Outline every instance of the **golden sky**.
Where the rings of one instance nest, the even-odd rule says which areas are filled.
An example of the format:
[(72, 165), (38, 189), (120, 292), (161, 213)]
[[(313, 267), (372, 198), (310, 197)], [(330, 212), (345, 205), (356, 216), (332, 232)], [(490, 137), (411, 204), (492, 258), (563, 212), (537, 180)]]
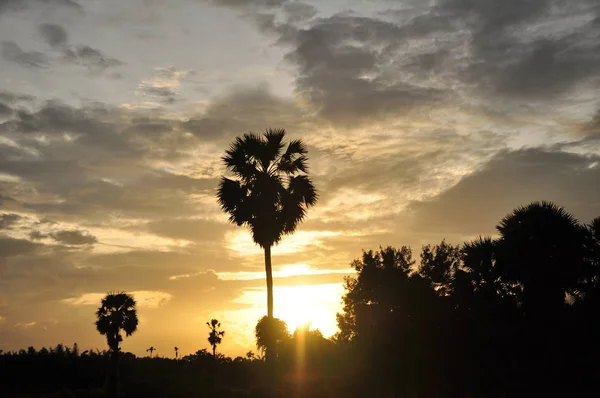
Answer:
[(266, 310), (263, 255), (246, 230), (228, 224), (214, 197), (223, 170), (220, 157), (236, 135), (269, 127), (286, 129), (290, 138), (301, 138), (308, 144), (310, 172), (321, 197), (297, 232), (273, 249), (276, 315), (293, 327), (308, 322), (328, 336), (336, 332), (335, 313), (340, 311), (343, 279), (362, 250), (388, 245), (418, 247), (445, 239), (453, 244), (493, 231), (497, 221), (514, 207), (536, 200), (554, 200), (585, 222), (600, 214), (600, 11), (595, 0), (476, 1), (450, 0), (306, 1), (280, 0), (102, 0), (0, 0), (0, 347), (5, 350), (34, 346), (78, 343), (84, 349), (106, 346), (92, 323), (101, 296), (109, 291), (127, 291), (139, 301), (140, 331), (124, 342), (124, 349), (142, 355), (151, 344), (164, 356), (173, 356), (176, 345), (184, 355), (208, 346), (206, 321), (216, 316), (227, 331), (220, 351), (233, 356), (253, 350), (253, 327)]

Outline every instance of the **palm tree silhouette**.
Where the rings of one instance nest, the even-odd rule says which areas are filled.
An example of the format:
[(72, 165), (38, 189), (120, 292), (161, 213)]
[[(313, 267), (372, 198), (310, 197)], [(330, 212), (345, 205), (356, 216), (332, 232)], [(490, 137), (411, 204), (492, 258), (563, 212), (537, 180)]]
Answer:
[(150, 356), (152, 359), (152, 355), (155, 350), (156, 350), (152, 345), (150, 348), (145, 351), (150, 352)]
[(106, 336), (108, 345), (111, 353), (112, 364), (113, 363), (108, 392), (110, 396), (116, 397), (118, 392), (118, 363), (120, 348), (119, 346), (123, 339), (120, 331), (124, 331), (127, 337), (132, 335), (137, 330), (138, 322), (135, 299), (130, 295), (122, 292), (120, 293), (108, 293), (101, 301), (101, 305), (96, 312), (97, 319), (95, 323), (97, 329), (100, 334)]
[(212, 319), (211, 321), (206, 323), (210, 330), (208, 340), (213, 350), (213, 358), (216, 358), (216, 347), (220, 344), (225, 333), (224, 331), (220, 330), (221, 324), (217, 319)]
[[(531, 386), (540, 386), (544, 388), (548, 385), (545, 381), (551, 369), (553, 358), (552, 348), (560, 336), (560, 328), (555, 326), (557, 321), (563, 317), (567, 308), (566, 293), (575, 294), (578, 290), (580, 279), (586, 274), (588, 265), (585, 246), (589, 231), (571, 215), (562, 208), (552, 203), (543, 201), (518, 208), (501, 220), (497, 228), (499, 232), (497, 262), (505, 280), (519, 286), (522, 306), (524, 314), (525, 337), (524, 344), (526, 348), (524, 360)], [(538, 390), (535, 395), (549, 395), (550, 391)]]
[(585, 268), (585, 258), (584, 245), (586, 230), (575, 218), (561, 207), (549, 202), (534, 202), (527, 206), (518, 208), (501, 220), (497, 228), (500, 235), (498, 242), (498, 262), (504, 277), (510, 282), (520, 284), (523, 290), (522, 299), (525, 316), (538, 318), (540, 316), (554, 318), (565, 304), (565, 293), (572, 293)]
[(270, 318), (263, 316), (257, 323), (255, 329), (255, 335), (257, 348), (265, 354), (271, 351), (271, 357), (276, 357), (278, 353), (280, 346), (291, 337), (286, 323), (282, 320), (278, 318)]
[(175, 357), (177, 360), (178, 356), (178, 351), (179, 349), (176, 345), (174, 348), (175, 353)]
[(267, 316), (273, 319), (273, 286), (271, 256), (271, 247), (281, 241), (284, 235), (293, 233), (305, 216), (307, 208), (315, 204), (318, 196), (316, 190), (307, 174), (308, 169), (305, 144), (300, 140), (290, 140), (284, 152), (285, 129), (268, 129), (262, 136), (251, 133), (236, 138), (222, 159), (228, 170), (233, 173), (236, 179), (222, 178), (218, 192), (218, 201), (222, 209), (230, 215), (229, 221), (240, 226), (245, 225), (250, 229), (254, 242), (264, 249), (267, 290)]

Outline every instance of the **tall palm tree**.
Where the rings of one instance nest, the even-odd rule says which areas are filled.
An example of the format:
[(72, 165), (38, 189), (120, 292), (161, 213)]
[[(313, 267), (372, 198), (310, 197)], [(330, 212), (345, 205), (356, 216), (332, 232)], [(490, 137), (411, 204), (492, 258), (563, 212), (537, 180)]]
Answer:
[(302, 140), (290, 140), (285, 148), (285, 129), (268, 129), (262, 136), (251, 133), (236, 138), (222, 158), (227, 170), (234, 174), (234, 180), (223, 176), (218, 191), (218, 201), (222, 209), (230, 215), (229, 220), (239, 226), (243, 225), (249, 227), (254, 242), (264, 249), (267, 290), (267, 316), (273, 319), (273, 286), (271, 256), (271, 247), (280, 242), (283, 236), (294, 232), (299, 224), (305, 217), (307, 208), (315, 204), (318, 196), (311, 180), (308, 176), (307, 150)]
[(150, 352), (150, 356), (152, 359), (152, 355), (155, 350), (156, 350), (152, 345), (150, 348), (145, 351)]
[(108, 293), (101, 301), (101, 305), (96, 312), (97, 319), (95, 323), (97, 329), (100, 334), (106, 336), (111, 355), (113, 365), (108, 392), (110, 396), (116, 397), (118, 392), (118, 363), (120, 348), (119, 346), (123, 339), (121, 332), (124, 331), (127, 338), (137, 331), (138, 322), (135, 299), (130, 295), (122, 292), (120, 293)]
[(211, 321), (206, 323), (210, 330), (208, 340), (212, 348), (213, 352), (213, 358), (216, 358), (216, 347), (221, 343), (225, 333), (224, 331), (220, 330), (221, 324), (217, 319), (212, 319)]
[(179, 358), (178, 357), (178, 352), (179, 348), (176, 346), (174, 347), (175, 355), (175, 359)]

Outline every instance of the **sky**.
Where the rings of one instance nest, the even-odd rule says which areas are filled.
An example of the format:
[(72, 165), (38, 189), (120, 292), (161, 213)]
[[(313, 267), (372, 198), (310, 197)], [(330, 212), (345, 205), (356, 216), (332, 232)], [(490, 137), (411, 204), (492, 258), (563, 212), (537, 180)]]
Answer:
[(215, 199), (219, 179), (225, 171), (219, 159), (234, 137), (247, 132), (284, 127), (291, 139), (301, 138), (308, 144), (310, 171), (320, 198), (296, 233), (274, 248), (275, 315), (287, 321), (291, 329), (307, 321), (330, 337), (335, 331), (345, 275), (351, 275), (350, 263), (365, 250), (410, 244), (417, 253), (423, 244), (445, 241), (456, 244), (494, 232), (495, 224), (513, 208), (537, 200), (553, 200), (585, 223), (600, 215), (600, 0), (323, 0), (315, 1), (265, 0), (0, 0), (0, 350), (78, 343), (82, 349), (106, 347), (104, 339), (94, 330), (94, 313), (103, 294), (114, 290), (132, 293), (139, 303), (139, 331), (123, 343), (123, 349), (143, 356), (152, 344), (160, 356), (173, 356), (176, 345), (183, 355), (208, 347), (206, 320), (218, 317), (227, 333), (218, 351), (235, 356), (254, 348), (253, 327), (266, 310), (263, 254), (244, 229), (228, 224)]

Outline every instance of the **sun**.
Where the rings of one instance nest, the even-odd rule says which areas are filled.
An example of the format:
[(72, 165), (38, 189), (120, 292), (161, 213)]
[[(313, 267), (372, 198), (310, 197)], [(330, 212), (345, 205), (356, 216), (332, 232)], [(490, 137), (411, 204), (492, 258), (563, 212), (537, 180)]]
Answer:
[(274, 311), (276, 316), (286, 322), (290, 331), (293, 332), (297, 327), (309, 324), (312, 329), (318, 329), (322, 332), (324, 336), (331, 336), (337, 332), (336, 313), (341, 312), (341, 299), (343, 292), (343, 287), (341, 283), (333, 284), (305, 285), (276, 287), (274, 293), (276, 302)]
[[(279, 286), (274, 286), (274, 316), (286, 322), (290, 333), (294, 332), (297, 327), (309, 324), (311, 329), (319, 329), (326, 338), (332, 336), (338, 331), (336, 319), (336, 314), (342, 310), (341, 298), (344, 292), (343, 283), (332, 283), (328, 284)], [(266, 287), (252, 287), (243, 291), (241, 295), (232, 302), (242, 308), (223, 312), (224, 321), (232, 330), (238, 339), (245, 341), (249, 345), (254, 345), (254, 328), (258, 320), (266, 314)]]

